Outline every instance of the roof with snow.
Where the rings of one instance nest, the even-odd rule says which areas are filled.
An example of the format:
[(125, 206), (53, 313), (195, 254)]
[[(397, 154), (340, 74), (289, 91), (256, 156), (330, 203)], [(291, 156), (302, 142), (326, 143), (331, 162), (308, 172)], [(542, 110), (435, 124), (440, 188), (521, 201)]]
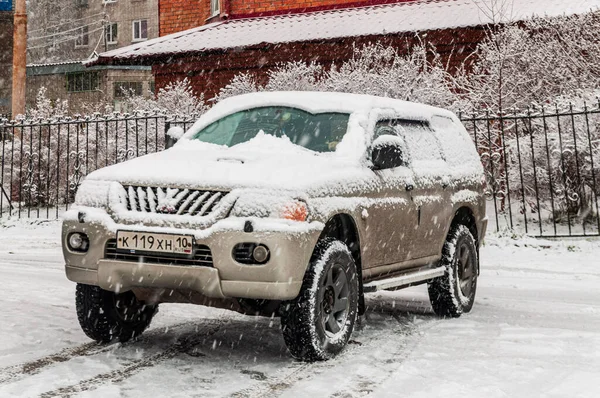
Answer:
[(103, 53), (97, 59), (87, 62), (88, 66), (99, 63), (128, 63), (142, 60), (147, 61), (157, 58), (196, 54), (209, 51), (254, 46), (264, 44), (275, 44), (401, 33), (484, 25), (495, 22), (512, 22), (530, 19), (536, 16), (546, 17), (580, 14), (596, 11), (600, 8), (600, 0), (515, 0), (506, 2), (503, 8), (491, 9), (489, 0), (418, 0), (410, 2), (302, 13), (227, 20), (206, 25)]

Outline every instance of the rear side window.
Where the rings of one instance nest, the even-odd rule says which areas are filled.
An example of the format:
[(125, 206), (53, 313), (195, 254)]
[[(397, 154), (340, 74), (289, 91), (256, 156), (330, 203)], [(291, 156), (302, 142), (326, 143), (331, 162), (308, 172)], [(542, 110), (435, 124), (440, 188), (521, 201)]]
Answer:
[(382, 127), (390, 127), (404, 140), (410, 154), (410, 158), (413, 162), (418, 161), (428, 161), (443, 160), (438, 141), (431, 128), (427, 122), (410, 120), (396, 119), (391, 120), (386, 120), (378, 122), (376, 130), (376, 134), (381, 131), (390, 131), (389, 128), (386, 129)]
[(472, 163), (478, 163), (479, 159), (476, 152), (472, 141), (463, 131), (464, 127), (448, 117), (442, 116), (433, 116), (431, 121), (434, 132), (443, 150), (445, 159), (449, 166), (466, 166)]

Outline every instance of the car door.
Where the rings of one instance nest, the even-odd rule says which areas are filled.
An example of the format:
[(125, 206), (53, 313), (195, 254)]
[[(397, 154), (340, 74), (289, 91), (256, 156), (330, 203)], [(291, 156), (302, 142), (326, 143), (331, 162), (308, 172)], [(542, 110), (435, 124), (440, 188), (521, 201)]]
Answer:
[[(414, 185), (413, 172), (407, 165), (390, 169), (374, 171), (377, 189), (372, 190), (364, 206), (362, 214), (364, 226), (364, 250), (366, 274), (371, 275), (377, 274), (377, 268), (385, 268), (385, 273), (401, 267), (400, 263), (410, 260), (413, 256), (412, 250), (417, 218), (416, 209), (412, 200), (410, 191)], [(384, 120), (377, 123), (375, 127), (374, 140), (382, 135), (391, 135), (398, 136), (397, 130), (393, 128), (393, 123), (389, 120)], [(391, 264), (397, 264), (391, 268), (387, 266)]]
[(414, 226), (411, 254), (411, 259), (424, 259), (440, 255), (440, 236), (444, 233), (447, 226), (448, 213), (452, 211), (450, 203), (450, 190), (448, 189), (450, 181), (449, 168), (443, 156), (438, 140), (428, 122), (424, 121), (414, 121), (404, 120), (396, 123), (395, 127), (406, 144), (410, 157), (410, 167), (412, 171), (414, 180), (414, 187), (410, 192), (412, 201), (415, 207), (416, 215), (416, 222)]

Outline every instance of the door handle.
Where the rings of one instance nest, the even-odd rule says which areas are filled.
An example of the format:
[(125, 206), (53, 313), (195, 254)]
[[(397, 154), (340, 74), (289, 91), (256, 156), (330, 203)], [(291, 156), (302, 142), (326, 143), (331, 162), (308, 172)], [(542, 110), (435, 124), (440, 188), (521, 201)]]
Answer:
[(408, 191), (412, 191), (414, 188), (415, 187), (411, 184), (407, 184), (405, 188), (407, 192)]

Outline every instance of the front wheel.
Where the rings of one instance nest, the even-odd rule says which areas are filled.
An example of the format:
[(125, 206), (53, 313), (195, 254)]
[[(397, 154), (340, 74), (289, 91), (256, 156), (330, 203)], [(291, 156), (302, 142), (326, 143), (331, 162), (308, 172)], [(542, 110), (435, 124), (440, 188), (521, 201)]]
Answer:
[(81, 328), (87, 336), (96, 341), (105, 343), (117, 339), (122, 342), (126, 341), (141, 334), (149, 325), (154, 315), (157, 311), (157, 305), (146, 305), (138, 300), (132, 291), (119, 294), (104, 290), (96, 286), (77, 284), (76, 291), (76, 306), (78, 318)]
[(351, 335), (356, 320), (358, 307), (358, 279), (356, 265), (348, 248), (345, 244), (336, 240), (326, 239), (318, 243), (305, 276), (300, 294), (295, 300), (283, 303), (281, 309), (281, 321), (284, 340), (290, 352), (295, 358), (306, 361), (325, 360), (334, 356), (344, 348)]
[(441, 277), (434, 280), (428, 285), (428, 292), (433, 310), (437, 315), (445, 317), (458, 317), (463, 313), (468, 313), (472, 308), (474, 303), (477, 284), (478, 270), (478, 253), (474, 237), (465, 225), (457, 225), (452, 228), (443, 247), (442, 263), (446, 268), (445, 274)]

